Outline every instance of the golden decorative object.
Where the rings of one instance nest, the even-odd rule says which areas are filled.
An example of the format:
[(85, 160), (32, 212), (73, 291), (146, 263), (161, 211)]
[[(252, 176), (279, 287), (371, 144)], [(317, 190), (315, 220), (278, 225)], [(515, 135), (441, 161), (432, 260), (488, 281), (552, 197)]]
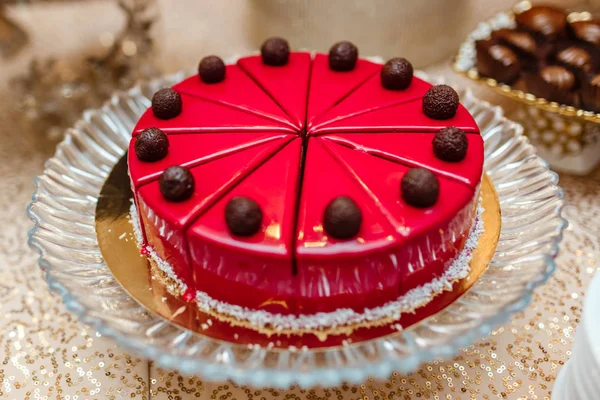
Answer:
[[(452, 65), (454, 71), (478, 83), (485, 85), (497, 93), (519, 103), (517, 110), (508, 116), (523, 125), (526, 133), (538, 148), (540, 155), (550, 163), (553, 168), (561, 171), (583, 175), (589, 173), (600, 161), (600, 114), (568, 105), (556, 103), (492, 79), (479, 75), (475, 63), (476, 53), (474, 41), (489, 38), (491, 31), (502, 28), (512, 28), (516, 26), (515, 16), (533, 6), (529, 1), (521, 1), (510, 10), (498, 14), (489, 20), (481, 23), (476, 28), (461, 45)], [(588, 11), (572, 12), (567, 16), (569, 21), (591, 20), (592, 16)]]

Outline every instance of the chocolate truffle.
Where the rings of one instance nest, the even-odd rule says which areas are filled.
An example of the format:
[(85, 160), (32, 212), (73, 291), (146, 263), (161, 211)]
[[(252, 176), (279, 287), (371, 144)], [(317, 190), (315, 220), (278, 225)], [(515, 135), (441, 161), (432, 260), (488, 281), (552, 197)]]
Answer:
[(516, 17), (517, 26), (521, 28), (535, 33), (548, 39), (555, 39), (564, 36), (566, 29), (566, 19), (567, 15), (565, 11), (557, 8), (546, 6), (536, 6), (515, 16)]
[(552, 101), (564, 104), (569, 104), (573, 101), (573, 97), (570, 92), (573, 88), (575, 84), (575, 78), (572, 72), (562, 66), (551, 65), (541, 68), (538, 74), (534, 73), (529, 73), (525, 75), (525, 81), (527, 86), (527, 90), (537, 96)]
[(459, 97), (454, 89), (447, 85), (438, 85), (429, 89), (425, 95), (422, 102), (422, 107), (423, 111), (428, 117), (439, 120), (450, 119), (455, 115), (459, 105)]
[(468, 140), (464, 131), (456, 127), (452, 126), (441, 129), (438, 133), (436, 133), (432, 142), (434, 154), (441, 160), (449, 162), (458, 162), (464, 159), (466, 155), (468, 147)]
[(171, 88), (164, 88), (157, 91), (152, 98), (151, 107), (155, 116), (160, 119), (164, 119), (164, 120), (173, 118), (179, 115), (182, 109), (182, 100), (180, 94)]
[(238, 196), (229, 200), (225, 208), (225, 220), (230, 233), (236, 236), (246, 237), (254, 235), (260, 230), (263, 216), (259, 205), (252, 199), (245, 197)]
[(522, 32), (504, 28), (502, 29), (496, 30), (491, 33), (491, 38), (496, 40), (501, 44), (505, 45), (510, 48), (516, 53), (522, 56), (535, 57), (538, 49), (536, 42), (530, 34), (526, 32)]
[(284, 39), (279, 37), (273, 37), (268, 39), (262, 44), (261, 49), (261, 54), (263, 63), (267, 65), (274, 66), (282, 66), (287, 64), (289, 59), (290, 49), (288, 42)]
[(594, 76), (590, 79), (582, 84), (581, 91), (581, 98), (583, 106), (586, 110), (588, 110), (596, 112), (600, 112), (600, 74)]
[(573, 74), (564, 68), (559, 66), (546, 66), (540, 70), (540, 75), (544, 81), (550, 84), (560, 90), (567, 91), (572, 90), (575, 80)]
[(216, 83), (220, 82), (224, 80), (226, 71), (226, 67), (222, 59), (213, 55), (204, 57), (199, 63), (198, 70), (199, 76), (202, 81), (206, 83)]
[(591, 55), (584, 49), (576, 46), (572, 46), (564, 49), (560, 51), (556, 54), (556, 58), (557, 62), (570, 69), (576, 72), (580, 71), (583, 72), (589, 72), (592, 67), (592, 60)]
[(578, 39), (586, 42), (596, 46), (600, 46), (600, 21), (596, 20), (592, 20), (590, 21), (579, 21), (570, 23), (569, 26), (573, 36)]
[(411, 63), (403, 58), (393, 58), (386, 62), (386, 63), (382, 68), (380, 76), (382, 86), (387, 89), (392, 90), (402, 90), (408, 88), (412, 81), (413, 75), (413, 68)]
[(194, 178), (189, 169), (181, 166), (171, 166), (162, 173), (159, 179), (159, 188), (164, 198), (169, 201), (178, 202), (186, 200), (190, 198), (194, 192), (195, 184)]
[(330, 202), (327, 206), (324, 213), (323, 221), (325, 232), (330, 236), (337, 239), (349, 239), (355, 237), (359, 232), (362, 221), (362, 215), (360, 210), (356, 203), (350, 198), (346, 196), (339, 196)]
[(516, 54), (507, 46), (496, 44), (492, 41), (476, 41), (476, 66), (480, 75), (492, 78), (498, 81), (506, 84), (510, 84), (518, 78), (521, 71), (521, 64)]
[(423, 168), (412, 168), (403, 176), (401, 183), (401, 193), (402, 197), (406, 203), (414, 207), (421, 208), (426, 208), (434, 205), (437, 201), (439, 194), (439, 184), (436, 176), (428, 170)]
[(331, 70), (338, 71), (350, 71), (355, 68), (358, 57), (358, 50), (356, 46), (350, 42), (346, 41), (336, 43), (332, 46), (329, 52), (329, 65)]
[(143, 161), (152, 162), (163, 159), (168, 154), (169, 142), (167, 135), (162, 130), (152, 127), (143, 130), (136, 138), (134, 148), (136, 154), (139, 160)]

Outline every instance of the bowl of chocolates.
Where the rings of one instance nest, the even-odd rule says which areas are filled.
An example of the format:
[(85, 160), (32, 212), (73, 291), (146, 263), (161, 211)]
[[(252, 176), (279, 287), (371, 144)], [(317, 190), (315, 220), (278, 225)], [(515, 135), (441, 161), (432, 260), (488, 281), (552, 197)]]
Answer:
[(519, 103), (511, 117), (524, 125), (525, 131), (537, 146), (540, 153), (555, 169), (578, 174), (587, 174), (600, 162), (600, 17), (585, 11), (571, 11), (547, 5), (533, 5), (528, 1), (523, 1), (514, 6), (511, 10), (503, 12), (480, 24), (461, 45), (453, 66), (456, 71), (495, 90)]

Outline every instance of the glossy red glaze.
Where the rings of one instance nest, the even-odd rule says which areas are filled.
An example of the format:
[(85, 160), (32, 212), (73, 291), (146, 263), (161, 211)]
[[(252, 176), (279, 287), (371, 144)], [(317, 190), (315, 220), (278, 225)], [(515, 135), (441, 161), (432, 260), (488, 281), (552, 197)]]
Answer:
[(327, 133), (350, 132), (434, 132), (444, 127), (455, 126), (471, 133), (479, 132), (477, 125), (468, 111), (460, 104), (455, 117), (445, 120), (437, 120), (427, 117), (422, 110), (422, 98), (391, 106), (378, 108), (370, 111), (343, 116), (317, 127), (313, 128), (309, 133), (315, 135), (319, 135)]
[(381, 69), (381, 65), (362, 59), (357, 60), (355, 68), (351, 71), (338, 71), (332, 70), (329, 66), (328, 55), (322, 54), (316, 54), (313, 63), (308, 105), (307, 116), (308, 125), (307, 130), (310, 130), (317, 118), (338, 103), (342, 102), (344, 98), (348, 96), (357, 88), (371, 77), (377, 74)]
[(266, 131), (285, 132), (292, 133), (297, 131), (289, 127), (287, 123), (277, 121), (255, 112), (219, 103), (180, 93), (183, 104), (181, 114), (174, 118), (166, 120), (156, 118), (151, 108), (146, 111), (138, 122), (133, 132), (134, 137), (144, 129), (151, 127), (158, 127), (167, 133), (202, 132), (247, 132)]
[[(440, 128), (455, 125), (470, 133), (479, 132), (475, 121), (461, 105), (455, 117), (441, 122), (424, 116), (420, 102), (430, 85), (416, 78), (407, 90), (391, 91), (381, 87), (379, 77), (380, 65), (361, 59), (352, 72), (331, 72), (325, 54), (317, 54), (311, 65), (309, 53), (292, 53), (288, 65), (277, 67), (263, 65), (260, 56), (241, 58), (236, 66), (227, 66), (226, 80), (218, 84), (204, 84), (195, 75), (174, 87), (183, 95), (183, 112), (172, 120), (157, 120), (149, 109), (140, 120), (133, 133), (154, 125), (166, 131), (171, 141), (168, 157), (153, 164), (139, 161), (130, 147), (129, 163), (132, 186), (148, 242), (190, 288), (188, 299), (198, 289), (223, 302), (281, 313), (311, 313), (349, 307), (358, 311), (396, 299), (399, 295), (440, 275), (462, 248), (474, 218), (483, 165), (483, 141), (479, 135), (469, 134), (468, 156), (459, 163), (447, 163), (436, 158), (431, 147), (434, 135)], [(325, 235), (322, 223), (325, 206), (340, 194), (352, 197), (362, 210), (363, 222), (358, 236), (349, 240), (336, 240)], [(419, 210), (402, 202), (399, 181), (410, 167), (427, 167), (439, 177), (441, 195), (435, 206)], [(255, 199), (263, 211), (263, 228), (254, 236), (241, 238), (229, 234), (223, 212), (228, 200), (239, 195)], [(157, 180), (164, 168), (174, 164), (189, 166), (196, 179), (196, 191), (191, 199), (179, 203), (166, 202), (160, 193)], [(296, 138), (308, 120), (311, 137)]]
[[(263, 308), (282, 313), (288, 307), (284, 300), (293, 293), (292, 260), (292, 245), (297, 187), (300, 171), (301, 139), (299, 138), (290, 143), (241, 182), (193, 224), (188, 231), (188, 240), (190, 244), (196, 287), (213, 297), (232, 304), (242, 304), (254, 308)], [(237, 237), (229, 233), (224, 217), (226, 204), (235, 196), (243, 196), (253, 199), (260, 205), (263, 216), (262, 227), (258, 233), (250, 237)], [(223, 285), (214, 285), (214, 278), (219, 278)]]
[(309, 78), (311, 66), (311, 58), (309, 53), (301, 52), (290, 53), (288, 64), (284, 66), (272, 66), (264, 64), (260, 55), (242, 58), (238, 60), (238, 65), (248, 73), (280, 106), (289, 116), (299, 132), (304, 128), (306, 112)]
[(286, 124), (292, 129), (297, 129), (300, 127), (294, 125), (286, 114), (264, 90), (246, 73), (238, 65), (227, 65), (225, 79), (217, 83), (206, 83), (201, 80), (197, 74), (181, 82), (173, 87), (176, 91), (207, 100), (217, 102), (228, 106), (245, 110), (276, 121), (282, 124)]

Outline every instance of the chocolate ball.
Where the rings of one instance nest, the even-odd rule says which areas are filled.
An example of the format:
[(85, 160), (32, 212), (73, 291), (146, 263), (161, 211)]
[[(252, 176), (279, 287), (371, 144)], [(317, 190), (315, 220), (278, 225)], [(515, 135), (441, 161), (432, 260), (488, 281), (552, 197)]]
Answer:
[(459, 97), (454, 89), (447, 85), (438, 85), (429, 89), (425, 95), (422, 102), (422, 107), (423, 111), (428, 117), (439, 120), (451, 119), (457, 112), (459, 104)]
[(143, 161), (152, 162), (163, 159), (168, 154), (169, 140), (166, 134), (162, 130), (152, 127), (143, 130), (136, 138), (134, 148), (136, 154), (139, 160)]
[(330, 236), (337, 239), (349, 239), (356, 236), (359, 232), (362, 221), (362, 214), (356, 203), (350, 198), (346, 196), (339, 196), (332, 200), (326, 207), (323, 218), (324, 231)]
[(600, 46), (600, 21), (596, 20), (589, 21), (579, 21), (570, 23), (570, 28), (573, 35), (576, 38), (596, 46)]
[(425, 208), (433, 206), (437, 201), (439, 194), (439, 184), (436, 176), (428, 170), (423, 168), (412, 168), (403, 176), (401, 183), (401, 193), (402, 197), (406, 203), (414, 207), (421, 208)]
[(246, 197), (237, 196), (229, 200), (225, 208), (225, 219), (230, 233), (236, 236), (246, 237), (254, 235), (260, 230), (263, 216), (259, 205), (253, 200)]
[(556, 54), (556, 60), (564, 66), (571, 69), (575, 71), (589, 72), (592, 67), (592, 59), (590, 54), (584, 49), (579, 47), (572, 46), (564, 49), (560, 51)]
[(382, 86), (387, 89), (392, 90), (402, 90), (408, 88), (412, 81), (413, 75), (413, 68), (411, 63), (403, 58), (393, 58), (386, 62), (386, 63), (382, 68), (380, 76)]
[(167, 120), (176, 117), (181, 113), (182, 107), (182, 98), (176, 91), (171, 88), (164, 88), (159, 90), (153, 95), (151, 105), (154, 114), (157, 118)]
[(535, 33), (549, 39), (555, 39), (564, 36), (566, 29), (566, 19), (567, 15), (565, 11), (557, 8), (546, 6), (536, 6), (515, 16), (518, 27)]
[(195, 184), (194, 178), (189, 169), (181, 166), (171, 166), (162, 173), (159, 179), (159, 188), (164, 198), (169, 201), (178, 202), (186, 200), (190, 198), (194, 192)]
[(535, 40), (529, 33), (512, 30), (507, 28), (496, 30), (491, 33), (491, 38), (497, 40), (499, 43), (507, 46), (517, 53), (523, 56), (536, 57), (538, 47)]
[(222, 59), (213, 55), (204, 57), (199, 63), (198, 70), (199, 76), (202, 81), (206, 83), (216, 83), (220, 82), (224, 80), (226, 71), (226, 67)]
[(348, 41), (343, 41), (335, 44), (330, 48), (329, 55), (329, 65), (331, 70), (338, 71), (350, 71), (354, 69), (356, 65), (358, 57), (358, 50), (355, 45)]
[(510, 84), (518, 78), (521, 71), (521, 65), (519, 60), (515, 53), (507, 46), (496, 44), (492, 41), (476, 41), (476, 65), (479, 75), (492, 78), (499, 82)]
[(432, 142), (434, 154), (441, 160), (449, 162), (457, 162), (463, 160), (466, 155), (468, 147), (468, 138), (463, 130), (453, 126), (442, 129), (436, 133)]
[(261, 49), (261, 54), (263, 63), (267, 65), (274, 66), (282, 66), (287, 64), (289, 59), (290, 49), (288, 42), (284, 39), (279, 37), (273, 37), (268, 39), (262, 44)]

